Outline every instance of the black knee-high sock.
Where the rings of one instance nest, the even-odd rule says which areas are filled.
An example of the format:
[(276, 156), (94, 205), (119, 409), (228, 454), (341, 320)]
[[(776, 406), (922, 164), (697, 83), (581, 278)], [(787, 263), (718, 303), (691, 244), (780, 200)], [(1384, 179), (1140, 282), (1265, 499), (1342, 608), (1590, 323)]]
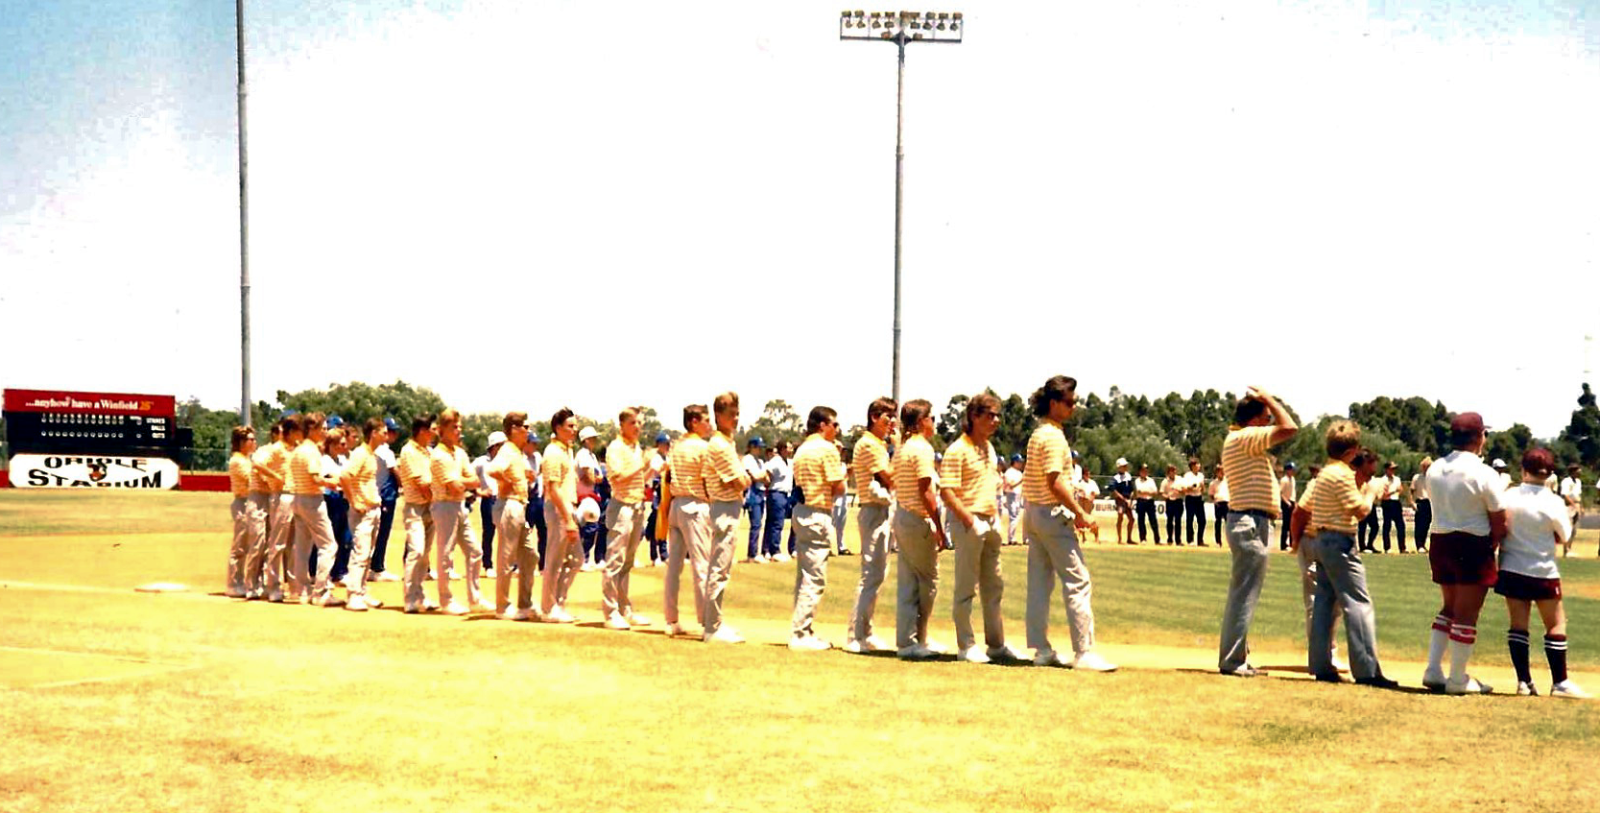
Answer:
[(1528, 630), (1508, 629), (1507, 639), (1511, 660), (1514, 666), (1518, 681), (1524, 683), (1532, 683), (1530, 663), (1530, 642)]
[(1568, 644), (1566, 635), (1553, 635), (1547, 633), (1544, 637), (1544, 647), (1554, 683), (1561, 683), (1567, 680), (1567, 652)]

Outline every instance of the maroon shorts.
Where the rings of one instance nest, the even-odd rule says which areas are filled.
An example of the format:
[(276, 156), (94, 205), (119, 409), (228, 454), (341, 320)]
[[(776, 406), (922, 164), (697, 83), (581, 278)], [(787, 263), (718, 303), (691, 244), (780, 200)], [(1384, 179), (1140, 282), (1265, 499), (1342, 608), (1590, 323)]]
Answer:
[(1496, 583), (1497, 571), (1494, 548), (1489, 537), (1472, 535), (1462, 532), (1432, 533), (1428, 553), (1433, 582), (1443, 585), (1472, 585), (1490, 587)]
[(1560, 578), (1550, 579), (1533, 577), (1500, 569), (1498, 579), (1494, 587), (1495, 592), (1508, 598), (1532, 602), (1553, 599), (1560, 599), (1562, 595)]

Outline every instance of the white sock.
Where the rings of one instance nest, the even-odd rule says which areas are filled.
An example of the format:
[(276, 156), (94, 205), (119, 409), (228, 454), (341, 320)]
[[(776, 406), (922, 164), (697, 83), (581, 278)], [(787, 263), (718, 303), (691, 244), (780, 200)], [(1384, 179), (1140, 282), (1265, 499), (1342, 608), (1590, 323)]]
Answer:
[(1434, 619), (1431, 630), (1429, 650), (1426, 674), (1431, 675), (1437, 675), (1442, 673), (1442, 660), (1449, 641), (1450, 620), (1441, 614)]
[(1450, 667), (1449, 682), (1455, 685), (1464, 685), (1468, 679), (1466, 667), (1475, 645), (1476, 630), (1474, 626), (1456, 624), (1452, 626), (1449, 645), (1451, 663)]

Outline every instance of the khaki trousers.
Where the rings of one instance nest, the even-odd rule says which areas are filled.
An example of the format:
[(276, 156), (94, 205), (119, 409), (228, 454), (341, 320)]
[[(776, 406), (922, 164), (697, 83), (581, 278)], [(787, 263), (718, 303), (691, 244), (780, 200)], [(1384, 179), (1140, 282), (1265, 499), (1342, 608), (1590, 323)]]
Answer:
[(865, 641), (873, 635), (873, 620), (880, 590), (886, 576), (889, 544), (892, 531), (889, 505), (861, 504), (858, 513), (858, 525), (861, 542), (861, 574), (848, 633), (849, 640)]
[[(1308, 528), (1302, 537), (1301, 543), (1297, 550), (1297, 556), (1301, 580), (1302, 596), (1306, 619), (1306, 630), (1308, 645), (1313, 636), (1314, 601), (1317, 583), (1317, 573), (1320, 568), (1313, 553), (1311, 542), (1319, 535)], [(1330, 639), (1330, 662), (1337, 649), (1336, 640), (1332, 635), (1333, 626), (1337, 625), (1339, 615), (1333, 614), (1329, 633)]]
[(536, 530), (528, 526), (526, 519), (526, 503), (512, 498), (498, 499), (492, 511), (497, 529), (496, 572), (496, 608), (499, 613), (506, 613), (509, 609), (512, 565), (516, 566), (518, 583), (517, 604), (518, 610), (531, 610), (534, 583), (538, 575), (539, 565)]
[(976, 534), (957, 519), (952, 512), (947, 512), (945, 526), (955, 548), (953, 615), (958, 647), (964, 650), (975, 645), (976, 639), (971, 619), (974, 597), (981, 598), (986, 645), (991, 648), (1003, 646), (1005, 642), (1001, 605), (1003, 590), (1000, 562), (1001, 534), (994, 524), (995, 516), (976, 515), (990, 526), (987, 532), (981, 535)]
[(232, 538), (226, 570), (226, 588), (231, 592), (243, 592), (246, 588), (247, 558), (255, 548), (253, 536), (254, 532), (253, 507), (247, 498), (235, 497), (230, 506), (230, 515), (233, 527)]
[(379, 505), (365, 511), (361, 511), (353, 507), (348, 510), (348, 524), (352, 531), (352, 547), (346, 579), (346, 585), (354, 585), (347, 590), (350, 596), (363, 596), (367, 594), (366, 579), (372, 558), (381, 511)]
[(546, 500), (544, 511), (547, 530), (546, 555), (544, 562), (543, 581), (541, 595), (541, 611), (548, 617), (556, 606), (565, 607), (566, 599), (572, 583), (582, 564), (583, 554), (581, 539), (576, 536), (569, 540), (565, 532), (567, 527), (563, 521), (556, 502), (560, 497), (554, 497)]
[(268, 544), (269, 518), (277, 501), (277, 495), (259, 492), (251, 492), (249, 496), (251, 511), (253, 547), (247, 552), (245, 564), (245, 589), (251, 592), (261, 594), (264, 589), (264, 573), (263, 569), (268, 553)]
[(703, 549), (703, 560), (694, 564), (704, 586), (703, 625), (705, 634), (712, 634), (721, 629), (723, 618), (722, 606), (724, 594), (731, 577), (731, 572), (736, 550), (738, 525), (743, 505), (742, 501), (710, 502), (709, 514), (711, 532), (709, 542)]
[(629, 589), (632, 570), (645, 523), (647, 503), (642, 502), (626, 504), (614, 499), (608, 503), (605, 519), (608, 537), (602, 581), (603, 609), (607, 618), (616, 613), (626, 618), (633, 613)]
[[(689, 497), (677, 497), (672, 500), (669, 519), (666, 572), (664, 578), (664, 622), (675, 625), (679, 622), (678, 595), (686, 557), (692, 560), (707, 558), (711, 542), (710, 507), (708, 503)], [(698, 570), (690, 567), (697, 621), (704, 625), (705, 586)]]
[(424, 586), (429, 568), (429, 542), (433, 529), (432, 515), (427, 504), (416, 505), (406, 502), (402, 514), (406, 541), (402, 581), (406, 605), (420, 608), (425, 602)]
[(901, 649), (920, 643), (928, 644), (928, 626), (937, 592), (938, 570), (938, 543), (932, 519), (919, 516), (901, 506), (894, 511), (893, 532), (897, 547), (897, 583), (896, 646)]
[[(283, 594), (283, 578), (288, 560), (292, 558), (291, 549), (293, 542), (293, 494), (280, 492), (269, 496), (271, 507), (268, 544), (263, 569), (264, 588), (269, 596)], [(292, 592), (292, 582), (289, 586)]]
[(795, 508), (793, 519), (796, 570), (794, 607), (792, 619), (792, 633), (795, 637), (814, 636), (814, 616), (825, 589), (827, 562), (834, 540), (833, 518), (830, 510), (818, 509), (803, 504)]
[(1094, 621), (1091, 605), (1092, 586), (1089, 572), (1084, 561), (1071, 512), (1063, 506), (1028, 505), (1023, 520), (1028, 551), (1027, 590), (1025, 623), (1028, 646), (1041, 652), (1055, 652), (1048, 638), (1051, 600), (1056, 581), (1060, 580), (1074, 653), (1080, 655), (1094, 648)]
[[(329, 576), (337, 554), (337, 547), (323, 494), (293, 495), (294, 557), (291, 564), (297, 595), (305, 595), (309, 589), (311, 598), (318, 600), (332, 591)], [(309, 557), (314, 545), (318, 559), (314, 580), (309, 572)]]
[(433, 535), (436, 558), (436, 582), (441, 606), (447, 606), (454, 600), (449, 573), (452, 563), (453, 550), (458, 546), (463, 550), (465, 561), (465, 589), (467, 606), (474, 607), (482, 601), (479, 583), (483, 552), (476, 532), (470, 524), (470, 509), (460, 500), (434, 501), (430, 507), (434, 526)]

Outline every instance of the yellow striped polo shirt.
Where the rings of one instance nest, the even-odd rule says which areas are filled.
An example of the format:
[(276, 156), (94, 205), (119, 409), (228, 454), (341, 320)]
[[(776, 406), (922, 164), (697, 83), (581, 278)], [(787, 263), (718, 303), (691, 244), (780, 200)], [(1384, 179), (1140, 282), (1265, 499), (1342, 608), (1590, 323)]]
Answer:
[(1269, 454), (1271, 436), (1276, 428), (1272, 426), (1232, 427), (1224, 441), (1221, 454), (1221, 461), (1229, 482), (1229, 511), (1259, 510), (1275, 518), (1280, 514), (1280, 489), (1274, 470), (1275, 459)]
[(458, 446), (451, 447), (442, 442), (434, 448), (430, 457), (431, 487), (431, 497), (434, 502), (447, 501), (459, 501), (465, 499), (468, 483), (475, 479), (475, 473), (472, 468), (470, 459), (463, 448)]
[(1342, 460), (1333, 459), (1328, 461), (1301, 500), (1302, 505), (1308, 507), (1311, 514), (1310, 529), (1314, 531), (1323, 527), (1354, 535), (1359, 523), (1352, 512), (1365, 502), (1361, 489), (1357, 485), (1354, 471)]
[(608, 444), (606, 454), (607, 476), (612, 489), (612, 499), (630, 505), (643, 501), (649, 470), (641, 448), (637, 443), (629, 444), (620, 436)]
[(688, 433), (673, 444), (669, 456), (669, 466), (671, 474), (671, 490), (674, 498), (685, 497), (708, 502), (708, 495), (703, 471), (708, 445), (707, 441), (694, 433)]
[(363, 513), (379, 506), (380, 496), (377, 487), (377, 458), (373, 449), (364, 443), (355, 447), (347, 462), (341, 478), (346, 484), (346, 496), (352, 508)]
[(889, 505), (889, 499), (875, 495), (872, 485), (876, 474), (881, 472), (890, 473), (890, 459), (887, 448), (883, 441), (871, 432), (866, 432), (857, 442), (853, 450), (853, 458), (851, 466), (855, 476), (858, 505)]
[(510, 486), (504, 480), (498, 483), (498, 494), (502, 499), (519, 501), (525, 505), (528, 501), (531, 473), (526, 456), (515, 444), (506, 443), (501, 446), (496, 455), (486, 468), (486, 474), (491, 477), (498, 474), (509, 480)]
[(402, 497), (408, 506), (425, 509), (431, 502), (432, 473), (431, 468), (432, 456), (429, 449), (419, 444), (414, 437), (404, 445), (396, 465), (395, 472), (400, 481)]
[(281, 441), (274, 441), (259, 449), (253, 460), (252, 482), (260, 481), (259, 489), (253, 485), (252, 489), (268, 494), (281, 492), (284, 488), (286, 473), (286, 451)]
[(321, 473), (323, 461), (321, 452), (315, 443), (308, 439), (302, 441), (293, 452), (288, 460), (289, 486), (291, 493), (298, 496), (321, 495), (323, 487)]
[(707, 446), (703, 468), (706, 494), (709, 502), (742, 502), (750, 481), (749, 473), (745, 471), (731, 437), (719, 431), (714, 433)]
[(1048, 475), (1067, 476), (1070, 469), (1070, 448), (1061, 425), (1045, 417), (1032, 433), (1027, 443), (1022, 485), (1023, 498), (1028, 505), (1051, 506), (1057, 505), (1061, 502), (1050, 488)]
[(997, 509), (997, 494), (999, 487), (996, 456), (991, 445), (987, 441), (981, 451), (968, 434), (964, 434), (946, 450), (940, 470), (941, 488), (951, 489), (969, 511), (976, 514), (993, 515)]
[(577, 506), (577, 475), (570, 447), (557, 438), (549, 443), (544, 451), (541, 467), (541, 476), (546, 482), (546, 494), (563, 501), (570, 506)]
[(247, 497), (251, 490), (252, 472), (253, 466), (251, 458), (241, 451), (234, 451), (230, 458), (228, 468), (231, 491), (234, 496), (241, 499)]
[[(907, 438), (893, 459), (895, 495), (899, 506), (920, 517), (928, 518), (929, 512), (920, 495), (919, 484), (921, 479), (939, 480), (934, 463), (934, 450), (926, 438), (918, 433)], [(932, 486), (936, 494), (938, 485), (935, 481)]]
[(844, 481), (846, 474), (842, 460), (835, 444), (818, 433), (807, 437), (798, 448), (792, 462), (794, 484), (802, 489), (805, 505), (815, 509), (830, 511), (834, 502), (833, 485)]

